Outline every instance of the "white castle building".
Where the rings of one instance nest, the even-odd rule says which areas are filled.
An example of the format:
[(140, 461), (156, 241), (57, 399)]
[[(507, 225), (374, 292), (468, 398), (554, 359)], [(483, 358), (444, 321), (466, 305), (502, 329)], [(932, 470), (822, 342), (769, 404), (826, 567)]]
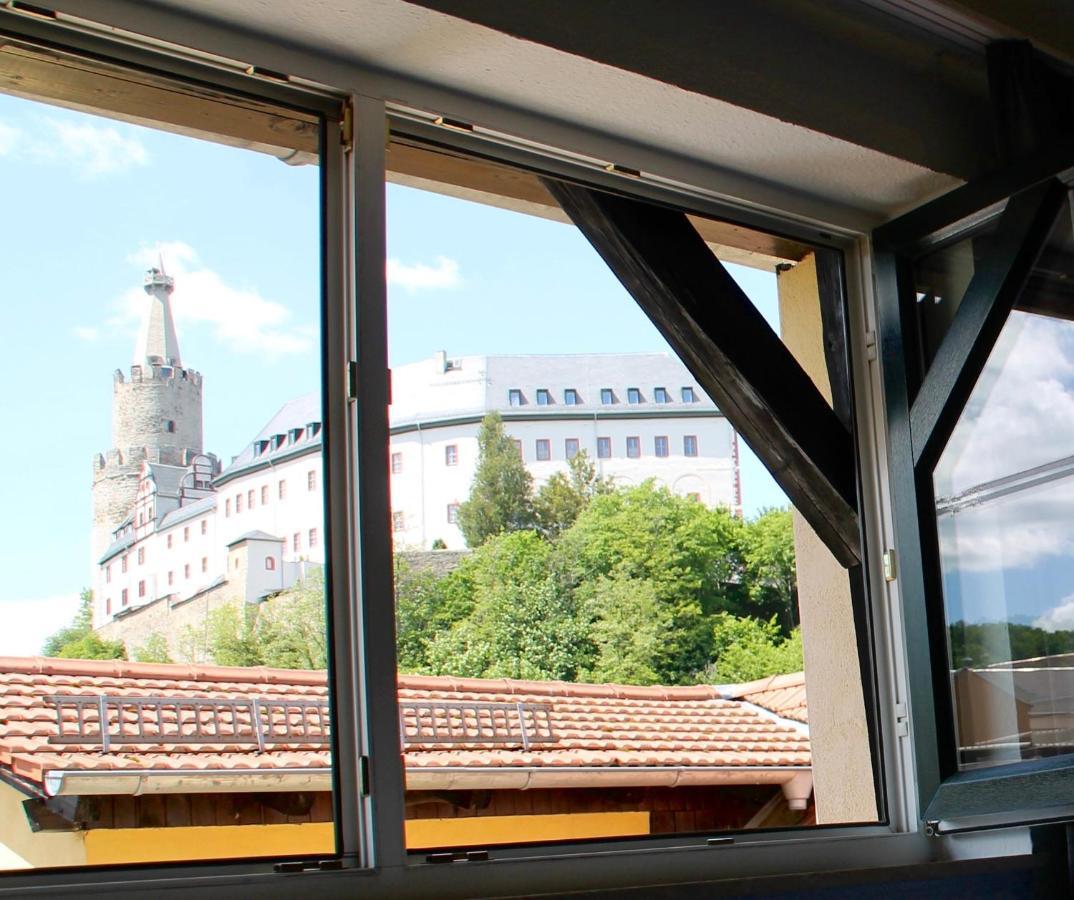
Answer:
[[(103, 625), (159, 600), (176, 607), (225, 585), (252, 602), (294, 584), (309, 566), (324, 563), (324, 531), (320, 399), (315, 393), (288, 401), (226, 469), (202, 449), (201, 375), (182, 367), (169, 303), (174, 282), (160, 269), (151, 269), (146, 278), (148, 305), (129, 378), (116, 371), (113, 404), (113, 449), (94, 459), (95, 622)], [(458, 507), (467, 498), (477, 463), (479, 425), (488, 412), (498, 410), (536, 484), (565, 469), (570, 456), (585, 450), (603, 476), (628, 486), (651, 478), (682, 496), (741, 512), (737, 439), (732, 428), (674, 355), (658, 354), (448, 357), (440, 352), (430, 359), (393, 369), (390, 463), (393, 538), (397, 549), (462, 548), (466, 545), (456, 523)]]

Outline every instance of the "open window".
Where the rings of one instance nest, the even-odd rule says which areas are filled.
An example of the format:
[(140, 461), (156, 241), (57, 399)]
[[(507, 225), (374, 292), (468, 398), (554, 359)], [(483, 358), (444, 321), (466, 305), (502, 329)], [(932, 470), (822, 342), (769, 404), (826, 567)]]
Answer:
[[(1069, 433), (1072, 365), (1070, 280), (1074, 270), (1070, 192), (1058, 178), (1045, 178), (1008, 197), (993, 198), (971, 186), (877, 232), (885, 281), (887, 379), (893, 436), (893, 479), (906, 490), (897, 497), (908, 536), (899, 549), (910, 575), (902, 589), (913, 618), (912, 639), (932, 648), (930, 661), (921, 652), (915, 671), (921, 797), (927, 829), (935, 834), (1070, 819), (1074, 814), (1067, 786), (1074, 777), (1074, 745), (1070, 728), (1071, 668), (1069, 463), (1074, 447)], [(895, 359), (894, 335), (901, 335), (907, 367)], [(915, 581), (915, 558), (921, 558), (922, 581)]]

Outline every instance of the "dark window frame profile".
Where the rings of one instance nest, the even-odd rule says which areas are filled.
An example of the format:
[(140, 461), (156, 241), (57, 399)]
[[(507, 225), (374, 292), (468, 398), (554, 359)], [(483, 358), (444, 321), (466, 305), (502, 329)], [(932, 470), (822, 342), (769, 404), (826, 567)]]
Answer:
[[(1028, 177), (1020, 170), (1008, 177), (969, 183), (876, 229), (872, 235), (878, 295), (878, 346), (882, 340), (884, 392), (891, 439), (889, 461), (896, 544), (904, 606), (910, 609), (906, 639), (918, 801), (927, 835), (944, 835), (1074, 819), (1074, 802), (1061, 800), (1074, 788), (1074, 754), (974, 768), (960, 769), (948, 636), (932, 473), (1008, 316), (1023, 291), (1053, 224), (1069, 203), (1067, 188), (1052, 176), (1057, 172), (1043, 167)], [(920, 317), (914, 271), (916, 261), (960, 242), (992, 222), (990, 264), (977, 266), (952, 317), (947, 340), (930, 357)]]

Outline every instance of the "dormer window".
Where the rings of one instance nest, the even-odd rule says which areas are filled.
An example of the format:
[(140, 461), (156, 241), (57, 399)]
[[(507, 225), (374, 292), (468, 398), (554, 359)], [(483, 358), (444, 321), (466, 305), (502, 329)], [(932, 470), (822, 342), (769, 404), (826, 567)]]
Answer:
[(270, 449), (270, 440), (257, 440), (254, 445), (254, 452), (255, 456), (261, 456)]
[(288, 441), (292, 444), (297, 443), (302, 437), (304, 429), (300, 428), (293, 428), (288, 433)]
[(640, 389), (635, 387), (629, 387), (627, 390), (627, 400), (628, 404), (640, 404), (642, 400)]
[(274, 434), (270, 440), (270, 448), (274, 451), (278, 449), (286, 443), (286, 435), (282, 434)]
[(551, 404), (551, 395), (548, 389), (539, 388), (536, 392), (536, 401), (538, 406), (547, 406)]
[(523, 397), (521, 389), (510, 389), (508, 398), (510, 407), (519, 407), (523, 405)]
[(321, 422), (312, 422), (307, 424), (306, 429), (306, 437), (310, 440), (314, 439), (319, 433), (321, 429)]
[(564, 405), (570, 406), (579, 405), (580, 401), (579, 395), (577, 390), (572, 388), (568, 388), (564, 390)]
[(670, 402), (670, 397), (665, 387), (654, 387), (653, 400), (657, 403), (666, 403)]

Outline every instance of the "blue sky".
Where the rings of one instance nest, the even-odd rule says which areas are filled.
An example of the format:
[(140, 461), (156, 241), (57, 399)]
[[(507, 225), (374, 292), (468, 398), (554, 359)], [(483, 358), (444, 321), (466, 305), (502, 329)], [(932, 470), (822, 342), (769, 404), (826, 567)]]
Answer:
[[(142, 273), (159, 251), (177, 282), (174, 305), (183, 362), (205, 375), (205, 446), (226, 462), (240, 451), (284, 400), (318, 388), (317, 319), (318, 269), (317, 172), (314, 167), (289, 167), (269, 157), (0, 95), (0, 197), (19, 217), (0, 245), (0, 295), (6, 311), (3, 342), (5, 386), (0, 407), (9, 432), (0, 447), (4, 489), (0, 545), (5, 578), (0, 613), (12, 626), (0, 640), (0, 652), (36, 653), (42, 637), (71, 617), (79, 588), (90, 582), (91, 455), (110, 446), (112, 371), (130, 366), (138, 319)], [(488, 353), (623, 352), (667, 349), (662, 339), (573, 227), (389, 185), (389, 285), (392, 364), (411, 362), (443, 349), (452, 355)], [(750, 452), (743, 447), (743, 484), (747, 511), (784, 502), (782, 494)], [(776, 316), (775, 278), (768, 273), (736, 268), (733, 273), (771, 322)]]

